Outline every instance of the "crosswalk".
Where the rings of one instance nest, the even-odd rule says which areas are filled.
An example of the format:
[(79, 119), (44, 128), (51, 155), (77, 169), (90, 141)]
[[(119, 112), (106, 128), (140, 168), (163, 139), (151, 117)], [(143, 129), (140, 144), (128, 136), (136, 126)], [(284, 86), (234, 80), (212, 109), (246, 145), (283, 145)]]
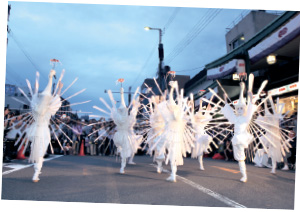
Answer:
[[(16, 171), (20, 170), (33, 166), (32, 162), (31, 164), (26, 164), (18, 163), (15, 161), (10, 162), (12, 163), (3, 163), (2, 169), (9, 169), (7, 170), (2, 172), (2, 175), (6, 175)], [(52, 155), (49, 157), (44, 159), (45, 162), (51, 160), (64, 156), (62, 155)]]

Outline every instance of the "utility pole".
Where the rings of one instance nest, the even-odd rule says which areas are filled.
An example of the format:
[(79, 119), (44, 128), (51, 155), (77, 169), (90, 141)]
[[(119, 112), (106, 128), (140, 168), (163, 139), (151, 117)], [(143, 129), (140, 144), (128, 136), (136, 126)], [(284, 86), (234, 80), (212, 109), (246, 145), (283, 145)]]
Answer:
[(128, 107), (131, 101), (131, 86), (129, 86), (128, 97)]
[(159, 63), (157, 75), (158, 77), (158, 83), (162, 91), (163, 92), (166, 88), (164, 81), (166, 74), (163, 67), (162, 67), (164, 56), (164, 51), (162, 41), (162, 29), (158, 28), (144, 27), (145, 30), (158, 30), (159, 32), (159, 42), (158, 49)]
[[(9, 22), (10, 13), (11, 7), (10, 3), (8, 6), (8, 13), (7, 18), (7, 22)], [(8, 24), (7, 25), (7, 33), (10, 33), (10, 30)], [(7, 39), (7, 45), (8, 43), (8, 37)]]

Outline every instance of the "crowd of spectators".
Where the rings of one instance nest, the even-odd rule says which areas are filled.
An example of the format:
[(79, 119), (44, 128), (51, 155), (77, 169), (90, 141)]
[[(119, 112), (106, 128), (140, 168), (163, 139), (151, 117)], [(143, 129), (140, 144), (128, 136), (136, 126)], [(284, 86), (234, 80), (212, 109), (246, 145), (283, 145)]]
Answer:
[[(94, 119), (87, 121), (83, 119), (72, 119), (69, 117), (58, 117), (56, 123), (52, 123), (50, 127), (51, 137), (51, 143), (52, 149), (49, 145), (48, 153), (50, 153), (53, 148), (54, 154), (75, 155), (108, 156), (112, 156), (116, 155), (116, 148), (113, 143), (113, 135), (115, 130), (113, 121), (102, 118), (98, 120)], [(25, 136), (20, 137), (23, 133), (25, 129), (26, 114), (21, 114), (17, 112), (12, 112), (5, 108), (4, 116), (4, 148), (3, 161), (8, 163), (12, 159), (16, 158), (18, 148), (22, 140)], [(213, 139), (215, 144), (211, 144), (211, 151), (204, 156), (219, 159), (223, 159), (227, 161), (234, 161), (232, 144), (230, 143), (233, 132), (229, 133), (225, 136), (221, 133), (219, 133), (220, 129), (214, 129), (214, 134), (216, 134)], [(296, 137), (297, 119), (296, 121), (297, 114), (293, 114), (288, 121), (283, 123), (282, 127), (287, 130), (292, 131), (289, 136), (295, 141), (290, 143), (291, 145), (290, 151), (284, 159), (284, 165), (289, 164), (290, 169), (295, 169), (296, 147)], [(28, 155), (30, 151), (30, 146), (28, 144), (24, 155)], [(139, 150), (138, 154), (144, 154), (147, 152)], [(139, 133), (139, 129), (135, 128), (136, 133)], [(16, 145), (15, 145), (17, 141), (21, 141)]]
[[(51, 122), (50, 128), (51, 136), (51, 144), (48, 149), (47, 153), (49, 154), (53, 152), (54, 154), (75, 155), (81, 154), (94, 156), (101, 155), (112, 156), (116, 154), (116, 149), (113, 144), (114, 125), (112, 121), (101, 118), (99, 120), (93, 119), (87, 121), (78, 118), (72, 119), (69, 117), (55, 117), (56, 122)], [(22, 114), (18, 112), (12, 112), (7, 108), (5, 108), (4, 117), (4, 129), (3, 162), (9, 162), (17, 157), (18, 149), (26, 134), (26, 113)], [(26, 145), (25, 156), (28, 156), (30, 151), (30, 145)]]
[[(108, 155), (112, 156), (116, 154), (116, 150), (113, 144), (112, 134), (113, 134), (113, 121), (107, 121), (103, 118), (99, 119), (98, 121), (94, 119), (87, 121), (83, 119), (71, 119), (67, 117), (59, 121), (59, 123), (52, 124), (51, 128), (55, 128), (55, 132), (51, 132), (51, 141), (53, 149), (55, 154), (74, 155), (89, 155), (93, 156), (100, 155)], [(57, 140), (61, 141), (63, 147), (63, 151), (61, 151), (61, 148)]]

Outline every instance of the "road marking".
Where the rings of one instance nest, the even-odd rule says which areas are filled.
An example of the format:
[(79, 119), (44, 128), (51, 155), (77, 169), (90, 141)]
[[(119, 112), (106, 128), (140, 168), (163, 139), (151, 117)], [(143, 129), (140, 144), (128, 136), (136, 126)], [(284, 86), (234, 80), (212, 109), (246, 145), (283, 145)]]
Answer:
[(222, 170), (233, 173), (238, 174), (236, 173), (240, 173), (241, 172), (236, 170), (224, 168), (223, 167), (211, 166), (212, 167)]
[[(24, 165), (22, 164), (7, 164), (6, 162), (5, 167), (11, 168), (13, 170), (9, 170), (2, 173), (2, 175), (6, 175), (19, 170), (27, 168), (33, 166), (33, 164)], [(60, 157), (63, 155), (54, 155), (49, 158), (44, 159), (44, 161), (47, 161), (55, 159)]]
[[(195, 188), (200, 191), (201, 191), (206, 194), (211, 196), (216, 199), (224, 203), (229, 206), (237, 208), (247, 208), (247, 207), (236, 202), (222, 195), (215, 192), (200, 185), (195, 183), (194, 182), (187, 179), (178, 175), (176, 175), (176, 178), (181, 180), (183, 182)], [(168, 173), (170, 173), (170, 171), (165, 169), (163, 169), (163, 172)], [(152, 164), (149, 165), (156, 167), (156, 165)]]

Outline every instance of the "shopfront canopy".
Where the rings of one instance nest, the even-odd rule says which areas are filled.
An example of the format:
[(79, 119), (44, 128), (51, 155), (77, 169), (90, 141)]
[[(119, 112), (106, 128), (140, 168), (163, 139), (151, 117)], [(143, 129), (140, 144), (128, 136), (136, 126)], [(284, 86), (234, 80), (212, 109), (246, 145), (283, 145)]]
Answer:
[(282, 26), (277, 30), (273, 33), (248, 51), (250, 60), (252, 64), (256, 62), (274, 52), (282, 47), (300, 35), (300, 14), (298, 14), (298, 15), (291, 19), (289, 22)]

